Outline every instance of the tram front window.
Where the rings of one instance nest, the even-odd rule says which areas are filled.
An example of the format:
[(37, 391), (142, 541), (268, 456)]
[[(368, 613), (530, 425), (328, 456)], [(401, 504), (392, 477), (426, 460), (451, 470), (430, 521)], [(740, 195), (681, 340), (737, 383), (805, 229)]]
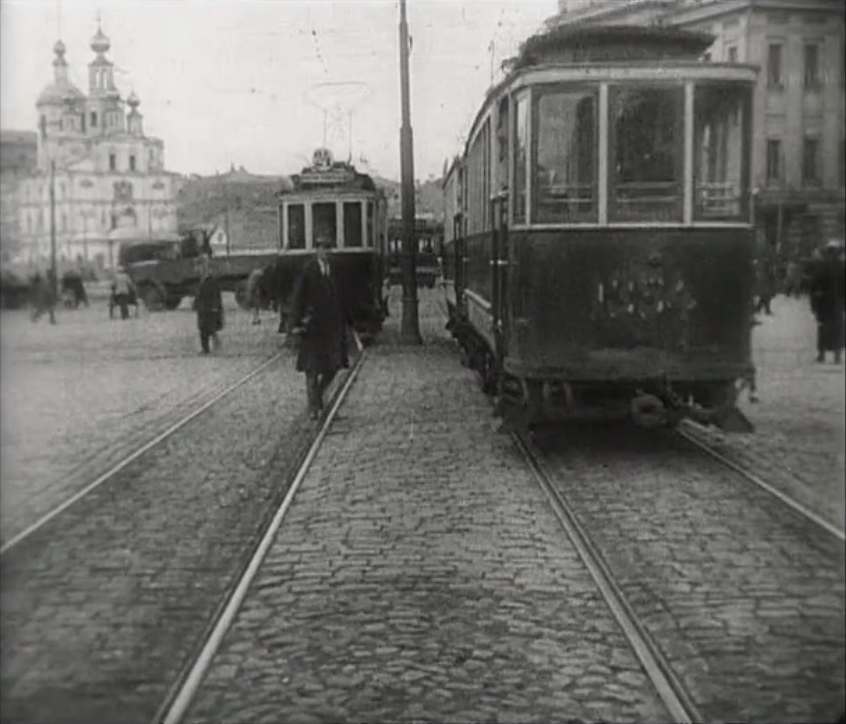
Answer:
[(287, 248), (292, 249), (305, 249), (305, 210), (303, 204), (292, 204), (287, 207), (288, 221), (288, 231)]
[(336, 205), (333, 201), (329, 203), (314, 203), (312, 207), (313, 225), (313, 235), (312, 244), (320, 239), (328, 241), (332, 248), (337, 247), (337, 226)]
[(362, 225), (361, 202), (344, 202), (344, 247), (362, 247)]
[(694, 217), (698, 220), (728, 220), (746, 218), (748, 205), (748, 163), (746, 122), (750, 101), (750, 92), (747, 88), (722, 84), (708, 84), (696, 86), (694, 103)]
[(609, 153), (610, 169), (609, 218), (613, 221), (680, 221), (682, 216), (682, 199), (684, 112), (682, 88), (616, 87), (610, 93)]
[(535, 206), (532, 217), (535, 223), (588, 222), (597, 220), (596, 193), (596, 133), (595, 96), (592, 91), (547, 92), (538, 99), (535, 115), (537, 143), (534, 188)]

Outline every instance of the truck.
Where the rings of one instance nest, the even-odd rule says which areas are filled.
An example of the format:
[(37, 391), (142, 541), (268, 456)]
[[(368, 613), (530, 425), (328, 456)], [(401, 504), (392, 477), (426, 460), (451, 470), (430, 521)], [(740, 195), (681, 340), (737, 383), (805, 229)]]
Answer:
[[(118, 262), (126, 271), (135, 286), (138, 296), (149, 311), (175, 310), (184, 298), (194, 296), (200, 280), (198, 261), (201, 255), (209, 255), (208, 243), (198, 244), (192, 234), (178, 235), (168, 235), (141, 241), (122, 242), (118, 255)], [(223, 290), (233, 292), (237, 303), (245, 309), (248, 305), (246, 291), (247, 279), (253, 270), (266, 268), (275, 263), (278, 253), (275, 249), (258, 251), (242, 251), (226, 255), (210, 255), (211, 272), (219, 281)]]

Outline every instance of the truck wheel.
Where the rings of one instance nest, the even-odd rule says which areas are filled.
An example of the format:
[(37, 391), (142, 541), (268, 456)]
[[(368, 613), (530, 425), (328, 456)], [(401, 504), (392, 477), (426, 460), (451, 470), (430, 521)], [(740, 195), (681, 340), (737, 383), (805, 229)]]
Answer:
[(165, 306), (167, 310), (175, 310), (180, 304), (182, 300), (182, 296), (178, 295), (170, 296), (165, 300)]
[(165, 306), (165, 297), (161, 290), (155, 286), (149, 285), (142, 288), (141, 293), (140, 293), (145, 306), (150, 312), (162, 311)]
[(247, 297), (247, 281), (239, 281), (236, 286), (234, 292), (236, 302), (241, 309), (248, 310), (249, 308), (249, 301)]

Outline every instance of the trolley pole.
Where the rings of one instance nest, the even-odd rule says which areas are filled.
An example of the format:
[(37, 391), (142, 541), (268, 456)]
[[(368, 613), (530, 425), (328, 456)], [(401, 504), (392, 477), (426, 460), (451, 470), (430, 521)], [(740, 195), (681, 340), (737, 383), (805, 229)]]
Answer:
[(51, 289), (54, 299), (57, 298), (58, 292), (57, 258), (56, 239), (55, 206), (55, 160), (51, 160), (49, 196), (50, 210), (50, 240), (51, 276), (50, 283)]
[(400, 63), (402, 112), (401, 145), (402, 213), (403, 258), (403, 310), (401, 328), (401, 338), (405, 344), (420, 344), (422, 340), (419, 329), (418, 306), (416, 276), (416, 249), (414, 229), (415, 215), (415, 200), (413, 154), (413, 137), (410, 116), (409, 75), (409, 43), (406, 13), (406, 0), (400, 0)]

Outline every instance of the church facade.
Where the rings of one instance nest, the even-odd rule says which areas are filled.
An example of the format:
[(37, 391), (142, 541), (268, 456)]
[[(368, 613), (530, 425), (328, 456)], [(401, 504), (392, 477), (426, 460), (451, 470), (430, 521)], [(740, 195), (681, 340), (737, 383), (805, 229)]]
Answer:
[[(16, 184), (20, 246), (17, 260), (31, 266), (48, 266), (51, 252), (51, 222), (55, 229), (57, 259), (60, 270), (83, 265), (105, 270), (116, 264), (118, 239), (145, 239), (177, 232), (177, 198), (181, 177), (165, 170), (163, 141), (145, 135), (139, 99), (133, 91), (125, 100), (114, 83), (113, 64), (105, 57), (111, 43), (99, 27), (89, 46), (96, 53), (88, 68), (89, 93), (85, 94), (69, 80), (65, 46), (60, 39), (54, 46), (54, 81), (41, 91), (36, 104), (38, 116), (37, 170)], [(52, 186), (55, 197), (51, 212), (50, 191)]]

